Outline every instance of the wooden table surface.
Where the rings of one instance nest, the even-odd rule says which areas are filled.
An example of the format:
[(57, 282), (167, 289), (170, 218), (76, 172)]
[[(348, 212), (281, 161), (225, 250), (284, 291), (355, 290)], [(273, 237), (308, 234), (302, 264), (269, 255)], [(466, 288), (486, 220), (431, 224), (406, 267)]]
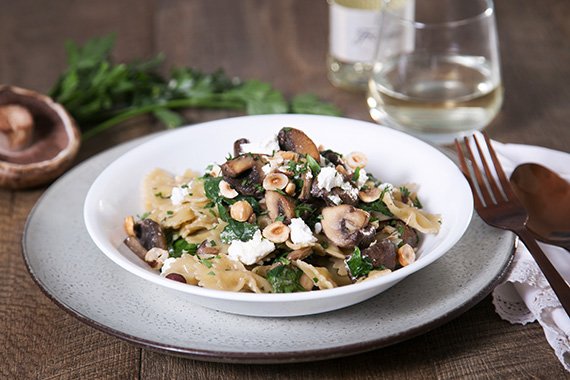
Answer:
[[(175, 378), (218, 379), (247, 378), (255, 379), (282, 378), (314, 379), (433, 378), (538, 378), (551, 379), (570, 378), (556, 358), (538, 324), (512, 325), (496, 316), (489, 296), (456, 319), (423, 335), (393, 346), (343, 359), (291, 365), (244, 365), (208, 363), (178, 358), (140, 348), (85, 325), (58, 308), (37, 287), (26, 271), (21, 252), (22, 231), (28, 213), (46, 188), (24, 191), (0, 190), (0, 343), (1, 350), (0, 379), (93, 378), (139, 378), (144, 379)], [(284, 1), (116, 0), (81, 1), (65, 0), (42, 2), (32, 0), (0, 1), (0, 82), (47, 92), (65, 66), (64, 40), (71, 39), (82, 42), (89, 38), (113, 32), (118, 36), (114, 57), (117, 61), (151, 57), (161, 51), (167, 56), (165, 67), (187, 65), (210, 71), (221, 67), (230, 75), (268, 81), (287, 95), (310, 91), (338, 105), (347, 117), (370, 121), (363, 94), (347, 93), (332, 87), (326, 79), (325, 56), (327, 50), (328, 14), (326, 1), (288, 0)], [(570, 151), (570, 2), (566, 0), (501, 0), (496, 3), (501, 49), (502, 71), (506, 93), (503, 108), (488, 130), (493, 138), (506, 142), (529, 143)], [(157, 130), (159, 126), (149, 120), (120, 127), (83, 145), (78, 161), (126, 140)], [(223, 118), (236, 112), (191, 111), (185, 115), (193, 122)]]

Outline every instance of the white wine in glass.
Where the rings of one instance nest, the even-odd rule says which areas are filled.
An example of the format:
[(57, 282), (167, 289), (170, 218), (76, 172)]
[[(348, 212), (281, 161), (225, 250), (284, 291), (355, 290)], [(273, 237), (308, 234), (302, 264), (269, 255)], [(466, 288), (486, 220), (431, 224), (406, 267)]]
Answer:
[[(435, 143), (445, 144), (452, 142), (454, 138), (482, 129), (496, 116), (502, 104), (503, 94), (500, 77), (495, 27), (489, 2), (483, 0), (480, 14), (475, 13), (471, 18), (450, 20), (448, 15), (438, 23), (430, 24), (417, 22), (418, 10), (416, 5), (416, 20), (407, 21), (396, 15), (384, 15), (385, 30), (381, 30), (377, 55), (369, 85), (368, 104), (372, 118), (380, 123), (404, 131)], [(383, 41), (383, 34), (404, 33), (411, 37), (407, 45), (391, 45)], [(444, 12), (446, 8), (432, 8), (430, 22), (439, 18), (434, 14), (433, 9)], [(463, 3), (463, 0), (447, 1), (446, 5)], [(471, 7), (462, 7), (462, 10), (473, 9), (474, 0)], [(452, 14), (456, 17), (461, 13), (456, 11)], [(491, 40), (482, 38), (494, 36)]]

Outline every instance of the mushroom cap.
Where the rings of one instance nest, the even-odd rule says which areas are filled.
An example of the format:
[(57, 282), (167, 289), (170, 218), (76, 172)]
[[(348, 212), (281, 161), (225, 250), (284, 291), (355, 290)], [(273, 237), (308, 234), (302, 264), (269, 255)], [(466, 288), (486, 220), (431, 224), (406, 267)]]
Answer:
[(363, 210), (354, 207), (350, 205), (341, 205), (333, 207), (327, 207), (322, 210), (322, 214), (323, 218), (321, 222), (323, 231), (327, 237), (336, 245), (343, 248), (357, 246), (364, 236), (363, 230), (369, 222), (370, 214)]
[(293, 128), (285, 127), (280, 130), (277, 136), (279, 145), (282, 150), (295, 152), (303, 155), (307, 154), (314, 158), (318, 162), (320, 158), (320, 154), (318, 149), (314, 143), (303, 131)]
[(80, 144), (80, 133), (74, 121), (64, 108), (50, 98), (33, 91), (11, 86), (2, 85), (0, 89), (0, 107), (16, 105), (23, 107), (31, 114), (34, 122), (33, 127), (33, 135), (28, 145), (17, 150), (13, 150), (5, 144), (0, 144), (0, 187), (14, 189), (28, 188), (44, 184), (56, 178), (71, 166), (78, 152)]

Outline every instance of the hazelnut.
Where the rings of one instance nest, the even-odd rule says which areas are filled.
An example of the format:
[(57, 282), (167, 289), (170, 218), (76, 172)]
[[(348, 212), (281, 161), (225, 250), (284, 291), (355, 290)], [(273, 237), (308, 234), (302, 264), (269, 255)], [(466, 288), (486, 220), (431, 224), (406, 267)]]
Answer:
[(280, 190), (285, 188), (289, 182), (288, 178), (285, 174), (279, 173), (270, 173), (264, 178), (263, 183), (263, 188), (266, 190), (275, 190), (279, 189)]
[(240, 222), (244, 222), (248, 220), (253, 213), (253, 209), (249, 202), (244, 200), (241, 200), (231, 205), (230, 210), (230, 216), (235, 220)]
[(348, 166), (353, 169), (356, 169), (357, 167), (361, 168), (365, 167), (368, 161), (368, 160), (365, 154), (360, 152), (352, 152), (345, 157), (345, 161)]
[(290, 232), (290, 228), (280, 221), (277, 221), (270, 224), (262, 230), (262, 234), (265, 238), (275, 243), (282, 243), (288, 240)]
[(154, 247), (149, 250), (146, 254), (144, 259), (152, 268), (156, 269), (160, 269), (165, 261), (169, 256), (168, 251), (160, 248)]
[(398, 247), (397, 255), (399, 263), (403, 266), (406, 266), (413, 263), (413, 261), (414, 263), (416, 258), (414, 249), (408, 244), (404, 244), (404, 245), (399, 248)]
[(134, 218), (131, 216), (127, 216), (124, 220), (124, 228), (128, 236), (136, 236), (134, 229), (134, 223), (135, 225)]
[(238, 192), (234, 189), (233, 189), (229, 183), (223, 180), (221, 180), (219, 184), (219, 190), (221, 195), (226, 198), (231, 199), (232, 199), (238, 196)]

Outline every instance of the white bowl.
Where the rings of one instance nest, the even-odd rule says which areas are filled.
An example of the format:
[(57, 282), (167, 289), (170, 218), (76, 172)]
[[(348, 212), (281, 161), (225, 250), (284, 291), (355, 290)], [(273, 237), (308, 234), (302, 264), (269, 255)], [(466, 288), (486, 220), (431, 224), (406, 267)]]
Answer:
[[(131, 150), (112, 163), (99, 175), (88, 192), (84, 207), (85, 224), (93, 241), (113, 261), (128, 271), (168, 290), (172, 290), (194, 302), (206, 307), (232, 313), (256, 316), (293, 316), (315, 314), (349, 306), (379, 294), (442, 256), (461, 238), (471, 219), (473, 208), (472, 194), (465, 179), (453, 162), (435, 148), (406, 134), (371, 123), (342, 118), (308, 115), (264, 115), (232, 118), (194, 125), (165, 133)], [(286, 126), (302, 129), (315, 143), (342, 153), (357, 151), (365, 153), (368, 158), (367, 171), (383, 181), (398, 184), (413, 182), (419, 184), (419, 195), (425, 209), (430, 212), (441, 214), (443, 221), (440, 232), (436, 235), (425, 235), (419, 248), (417, 261), (388, 275), (360, 283), (327, 290), (285, 294), (257, 294), (212, 290), (180, 283), (166, 279), (150, 268), (124, 245), (123, 220), (125, 216), (142, 214), (141, 183), (148, 171), (158, 167), (179, 174), (190, 168), (201, 172), (211, 162), (223, 162), (236, 139), (244, 137), (254, 141), (264, 141), (276, 134), (279, 129)]]

